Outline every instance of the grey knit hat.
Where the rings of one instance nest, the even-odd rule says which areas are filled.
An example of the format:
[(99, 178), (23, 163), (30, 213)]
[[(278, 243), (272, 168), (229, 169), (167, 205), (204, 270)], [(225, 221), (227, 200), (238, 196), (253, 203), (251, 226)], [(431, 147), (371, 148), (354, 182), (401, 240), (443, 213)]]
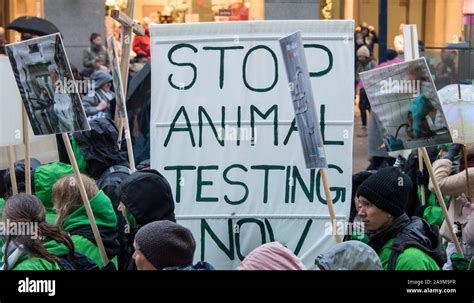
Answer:
[(193, 236), (190, 230), (180, 225), (170, 221), (164, 220), (162, 221), (157, 221), (147, 224), (138, 230), (135, 236), (135, 241), (138, 248), (144, 255), (147, 259), (156, 269), (161, 270), (168, 267), (183, 267), (192, 265), (196, 244)]
[(104, 71), (95, 71), (91, 76), (91, 80), (95, 81), (94, 82), (95, 87), (93, 88), (96, 90), (101, 88), (104, 84), (112, 81), (113, 80), (112, 76), (108, 73)]

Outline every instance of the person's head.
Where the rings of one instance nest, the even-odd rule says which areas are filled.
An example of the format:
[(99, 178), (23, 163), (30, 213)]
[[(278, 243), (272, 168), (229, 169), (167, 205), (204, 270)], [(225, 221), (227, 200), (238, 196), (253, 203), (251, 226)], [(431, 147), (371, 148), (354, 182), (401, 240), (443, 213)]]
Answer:
[(102, 46), (102, 36), (100, 34), (96, 33), (92, 33), (90, 37), (90, 41), (92, 45), (93, 44), (97, 46)]
[(2, 27), (0, 27), (0, 45), (3, 44), (4, 44), (5, 40), (5, 29)]
[(117, 144), (118, 140), (118, 129), (114, 121), (109, 118), (96, 118), (89, 122), (91, 130), (86, 132), (78, 132), (74, 133), (74, 138), (84, 157), (86, 164), (86, 169), (89, 176), (95, 179), (100, 179), (104, 172), (111, 167), (118, 165), (125, 166), (129, 166), (127, 153), (120, 150)]
[(248, 254), (236, 270), (306, 270), (306, 268), (296, 255), (290, 250), (278, 242), (270, 242), (262, 245), (256, 248)]
[(144, 18), (143, 18), (141, 22), (141, 26), (146, 30), (144, 31), (149, 31), (149, 27), (151, 23), (151, 19), (147, 17), (146, 17)]
[(364, 171), (357, 173), (352, 176), (352, 186), (351, 201), (351, 205), (350, 216), (349, 218), (350, 222), (353, 222), (356, 216), (359, 211), (359, 204), (357, 194), (357, 190), (362, 183), (374, 173), (374, 171)]
[(109, 72), (101, 71), (95, 71), (91, 76), (91, 80), (92, 80), (94, 84), (95, 90), (101, 89), (107, 92), (110, 91), (113, 79)]
[(400, 24), (399, 29), (399, 34), (402, 35), (404, 34), (404, 24)]
[(405, 174), (395, 167), (387, 167), (380, 170), (365, 180), (359, 187), (357, 192), (359, 212), (358, 213), (366, 229), (370, 232), (376, 232), (390, 226), (394, 219), (398, 218), (405, 213), (405, 208), (408, 201), (408, 197), (413, 185), (409, 177)]
[[(26, 193), (26, 179), (25, 181), (26, 164), (24, 159), (14, 162), (14, 171), (16, 178), (17, 188), (19, 193)], [(5, 185), (6, 193), (5, 199), (13, 195), (13, 189), (10, 175), (12, 172), (8, 168), (3, 175), (3, 181)], [(35, 172), (37, 168), (41, 165), (40, 161), (34, 158), (30, 158), (30, 166), (31, 184), (35, 184)], [(35, 188), (36, 187), (32, 186), (32, 194), (35, 194)]]
[(52, 64), (48, 66), (48, 71), (50, 75), (53, 84), (54, 84), (59, 80), (58, 73), (58, 69), (57, 65), (53, 64)]
[(360, 62), (367, 62), (370, 58), (370, 51), (367, 46), (363, 45), (357, 51), (357, 57)]
[[(52, 191), (52, 199), (54, 208), (58, 216), (56, 222), (61, 228), (68, 216), (83, 205), (83, 203), (75, 175), (69, 175), (61, 178), (54, 184)], [(94, 180), (84, 175), (81, 175), (87, 195), (90, 201), (99, 191), (99, 190)]]
[(398, 53), (393, 49), (387, 49), (387, 51), (386, 56), (388, 61), (395, 59), (398, 55)]
[(144, 65), (148, 62), (147, 56), (144, 54), (143, 53), (139, 53), (139, 55), (138, 53), (134, 59), (134, 63), (138, 63)]
[(456, 57), (456, 51), (454, 50), (443, 49), (441, 52), (441, 58), (443, 62), (453, 62)]
[(146, 225), (139, 229), (135, 236), (134, 245), (135, 251), (133, 258), (138, 270), (165, 270), (181, 268), (189, 266), (193, 264), (193, 258), (196, 246), (195, 240), (190, 230), (180, 225), (166, 220), (153, 222)]
[(316, 258), (315, 263), (319, 270), (383, 270), (383, 268), (380, 259), (375, 251), (369, 246), (361, 241), (351, 240), (352, 241), (347, 241), (337, 244), (325, 252), (321, 254)]
[(423, 82), (428, 80), (424, 69), (422, 65), (418, 64), (411, 64), (408, 69), (408, 80), (413, 81), (421, 81)]
[(174, 201), (170, 185), (164, 176), (157, 171), (150, 169), (151, 170), (138, 171), (125, 179), (120, 186), (120, 201), (124, 204), (126, 208), (136, 220), (138, 225), (144, 225), (156, 221), (163, 220), (167, 220), (175, 222), (174, 208), (175, 209)]
[[(44, 248), (43, 243), (43, 239), (54, 240), (67, 246), (71, 256), (74, 252), (74, 244), (69, 236), (61, 232), (58, 226), (46, 223), (46, 210), (40, 199), (35, 196), (21, 193), (21, 194), (14, 195), (7, 200), (3, 208), (2, 221), (8, 224), (17, 223), (32, 224), (31, 233), (28, 235), (9, 235), (5, 240), (6, 252), (12, 244), (17, 247), (21, 246), (23, 250), (31, 256), (45, 259), (50, 262), (53, 263), (59, 260), (57, 256), (53, 255)], [(8, 269), (8, 257), (6, 253), (4, 257), (4, 262)]]
[(122, 26), (119, 24), (114, 27), (114, 32), (116, 37), (120, 37), (122, 32)]

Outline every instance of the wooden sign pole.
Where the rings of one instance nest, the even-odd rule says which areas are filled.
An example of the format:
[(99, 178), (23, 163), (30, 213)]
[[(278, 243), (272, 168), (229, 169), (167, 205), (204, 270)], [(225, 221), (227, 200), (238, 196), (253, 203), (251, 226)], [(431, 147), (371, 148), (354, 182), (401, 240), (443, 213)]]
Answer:
[[(412, 60), (417, 58), (416, 52), (416, 48), (418, 48), (418, 41), (415, 40), (415, 34), (416, 26), (410, 26), (410, 33), (409, 33), (411, 45), (410, 55)], [(419, 171), (420, 171), (422, 175), (424, 170), (423, 161), (422, 150), (418, 148), (418, 157)], [(426, 205), (425, 187), (424, 183), (420, 185), (421, 189), (421, 203), (423, 206)], [(405, 55), (409, 55), (407, 51)]]
[(9, 165), (10, 175), (10, 179), (12, 186), (12, 193), (15, 194), (13, 195), (18, 194), (18, 189), (17, 185), (16, 174), (14, 164), (15, 160), (15, 151), (13, 146), (8, 146), (7, 148)]
[(27, 194), (32, 194), (31, 179), (31, 164), (30, 160), (29, 143), (29, 138), (28, 117), (26, 111), (26, 110), (23, 105), (22, 110), (23, 136), (23, 140), (25, 151), (25, 190)]
[(456, 235), (454, 231), (454, 226), (452, 221), (449, 216), (448, 211), (446, 206), (438, 184), (435, 178), (434, 173), (427, 151), (425, 147), (421, 148), (421, 149), (424, 160), (434, 187), (437, 198), (447, 224), (451, 237), (456, 248), (457, 253), (462, 256), (464, 256), (459, 242)]
[(326, 199), (331, 221), (333, 233), (335, 237), (336, 243), (341, 243), (341, 240), (339, 235), (337, 231), (337, 222), (332, 199), (330, 192), (329, 184), (327, 180), (326, 173), (326, 169), (321, 167), (320, 172), (325, 192)]
[[(124, 96), (126, 96), (128, 83), (130, 48), (132, 43), (132, 31), (139, 36), (145, 35), (145, 30), (133, 20), (135, 4), (135, 0), (128, 0), (125, 14), (118, 10), (113, 10), (111, 14), (112, 18), (120, 23), (122, 26), (121, 57), (120, 66), (120, 72), (122, 79), (122, 83)], [(119, 135), (118, 139), (120, 148), (123, 135), (123, 132), (125, 132), (127, 147), (129, 157), (130, 167), (132, 173), (136, 171), (130, 132), (127, 109), (126, 108), (126, 100), (124, 100), (124, 117), (120, 117), (118, 110), (118, 106), (115, 114), (115, 118), (119, 131)]]

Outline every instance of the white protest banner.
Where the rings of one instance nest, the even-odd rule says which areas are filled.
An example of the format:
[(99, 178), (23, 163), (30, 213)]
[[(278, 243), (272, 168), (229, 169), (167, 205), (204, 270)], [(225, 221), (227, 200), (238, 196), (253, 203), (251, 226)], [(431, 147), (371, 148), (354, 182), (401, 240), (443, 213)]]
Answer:
[(4, 56), (0, 56), (0, 108), (3, 110), (0, 110), (0, 146), (8, 146), (22, 144), (23, 142), (22, 128), (21, 111), (21, 97), (17, 87), (11, 66), (8, 57)]
[[(0, 146), (4, 146), (19, 145), (23, 144), (22, 123), (22, 116), (21, 109), (22, 103), (21, 98), (8, 57), (4, 56), (0, 56), (0, 106), (3, 110), (0, 111)], [(56, 144), (56, 140), (54, 136), (34, 136), (31, 126), (29, 127), (30, 133), (29, 137), (31, 142), (30, 149), (30, 153), (32, 157), (36, 158), (43, 163), (48, 163), (58, 161), (58, 156)], [(8, 163), (5, 149), (1, 151), (4, 156), (0, 157), (0, 169), (7, 169)], [(24, 158), (23, 146), (15, 146), (16, 160)]]
[(234, 269), (250, 251), (265, 242), (279, 241), (296, 253), (308, 268), (314, 268), (314, 260), (318, 254), (335, 244), (319, 171), (306, 169), (279, 42), (280, 38), (301, 30), (321, 132), (327, 154), (329, 182), (337, 219), (348, 219), (351, 195), (354, 73), (353, 21), (266, 21), (258, 22), (176, 24), (164, 24), (152, 27), (152, 74), (151, 157), (152, 167), (163, 173), (170, 183), (174, 194), (178, 222), (191, 229), (197, 241), (195, 260), (206, 260), (219, 269)]

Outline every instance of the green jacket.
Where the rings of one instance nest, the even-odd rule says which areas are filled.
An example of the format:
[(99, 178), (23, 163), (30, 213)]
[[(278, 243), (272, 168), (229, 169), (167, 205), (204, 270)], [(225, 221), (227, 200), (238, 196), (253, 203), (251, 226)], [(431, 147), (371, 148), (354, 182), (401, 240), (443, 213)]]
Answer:
[[(82, 235), (75, 234), (75, 229), (83, 227), (89, 227), (90, 223), (84, 206), (82, 206), (68, 216), (63, 225), (63, 229), (68, 232), (69, 232), (74, 243), (76, 251), (83, 254), (88, 257), (93, 261), (101, 268), (103, 267), (103, 263), (97, 245), (86, 237)], [(101, 190), (94, 198), (89, 201), (97, 224), (99, 229), (104, 228), (113, 229), (117, 229), (117, 218), (110, 200)], [(117, 269), (117, 261), (117, 257), (116, 256), (111, 260)], [(105, 239), (101, 232), (106, 250), (109, 250)]]
[(39, 166), (35, 171), (34, 180), (35, 194), (43, 203), (46, 209), (46, 221), (51, 224), (54, 224), (57, 216), (53, 208), (52, 195), (52, 188), (56, 181), (63, 177), (67, 175), (74, 174), (74, 171), (71, 165), (66, 164), (59, 162), (55, 162), (53, 163)]
[[(61, 267), (56, 263), (52, 263), (42, 258), (29, 256), (27, 253), (23, 253), (18, 259), (16, 263), (11, 270), (61, 270)], [(66, 245), (58, 243), (53, 240), (51, 240), (44, 243), (44, 247), (45, 247), (47, 251), (57, 256), (63, 256), (68, 255), (69, 251)]]
[[(417, 248), (411, 247), (406, 249), (399, 255), (396, 263), (395, 270), (440, 270), (440, 268), (434, 260), (428, 254)], [(384, 270), (387, 270), (388, 265), (390, 257), (392, 251), (392, 247), (394, 239), (388, 241), (383, 247), (378, 254), (380, 258)]]
[[(439, 206), (436, 195), (433, 192), (429, 191), (428, 186), (425, 186), (426, 207), (423, 212), (423, 217), (428, 223), (436, 225), (440, 227), (444, 220), (444, 218), (441, 207)], [(421, 185), (418, 188), (418, 197), (421, 204)], [(448, 206), (449, 199), (445, 196), (443, 196), (444, 201), (446, 206)]]

